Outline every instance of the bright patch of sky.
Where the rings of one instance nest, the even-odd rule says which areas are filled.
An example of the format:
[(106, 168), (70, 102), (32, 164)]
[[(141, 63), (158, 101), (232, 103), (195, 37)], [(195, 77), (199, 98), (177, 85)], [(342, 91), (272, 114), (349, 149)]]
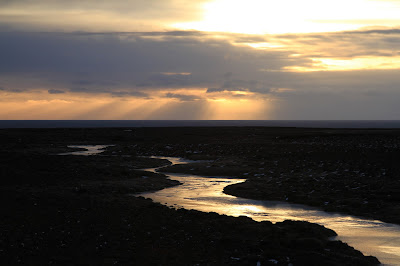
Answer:
[(400, 98), (400, 1), (354, 0), (282, 0), (278, 1), (260, 0), (122, 0), (109, 1), (88, 0), (2, 0), (0, 6), (0, 119), (398, 119), (400, 112), (398, 102)]
[(347, 0), (327, 0), (323, 1), (319, 0), (304, 0), (300, 1), (292, 0), (269, 1), (263, 0), (217, 0), (203, 5), (204, 15), (202, 19), (198, 21), (178, 23), (171, 25), (175, 27), (185, 29), (192, 29), (204, 31), (214, 31), (257, 34), (296, 33), (327, 32), (349, 30), (354, 30), (361, 27), (382, 26), (395, 26), (400, 25), (400, 3), (395, 1)]

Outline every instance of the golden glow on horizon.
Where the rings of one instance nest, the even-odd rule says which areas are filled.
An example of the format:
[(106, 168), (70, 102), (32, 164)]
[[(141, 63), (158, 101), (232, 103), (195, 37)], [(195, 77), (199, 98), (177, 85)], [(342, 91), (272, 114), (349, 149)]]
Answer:
[(191, 29), (203, 31), (212, 31), (254, 34), (277, 33), (296, 33), (319, 32), (327, 32), (349, 30), (354, 30), (362, 27), (373, 26), (397, 26), (393, 24), (400, 24), (399, 13), (400, 15), (400, 3), (371, 0), (339, 0), (333, 1), (305, 0), (301, 1), (293, 0), (268, 1), (264, 0), (217, 0), (204, 4), (204, 16), (202, 21), (198, 21), (178, 23), (171, 25), (174, 27), (187, 30)]
[(252, 120), (263, 119), (267, 119), (269, 111), (272, 106), (263, 99), (251, 99), (247, 100), (239, 99), (212, 99), (214, 100), (209, 100), (210, 104), (210, 108), (213, 120), (246, 120), (250, 119)]
[[(224, 119), (228, 120), (247, 119), (268, 119), (268, 111), (271, 107), (269, 102), (262, 98), (251, 97), (245, 99), (246, 95), (242, 95), (238, 98), (234, 96), (231, 92), (225, 94), (220, 92), (215, 95), (211, 95), (204, 89), (192, 90), (182, 90), (168, 91), (172, 94), (178, 95), (185, 92), (188, 95), (197, 95), (200, 100), (190, 101), (181, 101), (176, 98), (165, 98), (167, 91), (161, 92), (158, 91), (153, 93), (150, 98), (120, 97), (115, 97), (105, 94), (83, 93), (65, 93), (61, 95), (48, 94), (47, 91), (39, 90), (28, 92), (13, 93), (5, 92), (0, 92), (0, 119), (8, 120), (13, 119), (49, 119), (53, 120), (64, 119), (104, 119), (108, 120), (117, 119), (132, 119), (136, 120), (147, 119)], [(197, 117), (190, 117), (190, 112), (196, 111), (201, 109), (201, 113), (196, 113)], [(177, 116), (176, 110), (179, 110), (180, 117)]]
[(284, 68), (284, 71), (295, 72), (301, 72), (324, 71), (342, 71), (357, 70), (380, 69), (400, 69), (400, 57), (361, 57), (357, 58), (350, 59), (344, 60), (345, 59), (322, 58), (313, 58), (313, 63), (310, 67), (297, 66), (293, 66)]

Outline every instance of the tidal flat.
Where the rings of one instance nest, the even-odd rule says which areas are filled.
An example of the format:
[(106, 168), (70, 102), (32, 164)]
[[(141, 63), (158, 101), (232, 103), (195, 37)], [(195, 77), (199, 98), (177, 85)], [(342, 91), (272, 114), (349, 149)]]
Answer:
[[(257, 222), (245, 217), (233, 217), (190, 210), (172, 208), (132, 195), (139, 192), (152, 191), (178, 185), (180, 183), (169, 179), (162, 173), (150, 173), (140, 169), (170, 165), (168, 161), (143, 156), (172, 156), (207, 162), (167, 167), (163, 171), (247, 178), (247, 182), (226, 187), (225, 192), (232, 195), (256, 199), (277, 200), (316, 206), (328, 211), (338, 211), (399, 224), (400, 197), (399, 165), (395, 163), (400, 147), (400, 131), (387, 129), (374, 130), (312, 129), (290, 128), (242, 127), (202, 128), (187, 128), (31, 129), (0, 129), (1, 157), (1, 210), (0, 259), (3, 264), (70, 264), (203, 265), (379, 265), (377, 258), (363, 255), (342, 242), (328, 240), (336, 234), (331, 230), (312, 223), (288, 221), (274, 224), (270, 222)], [(57, 155), (79, 149), (67, 147), (73, 145), (108, 145), (102, 154), (89, 156)]]

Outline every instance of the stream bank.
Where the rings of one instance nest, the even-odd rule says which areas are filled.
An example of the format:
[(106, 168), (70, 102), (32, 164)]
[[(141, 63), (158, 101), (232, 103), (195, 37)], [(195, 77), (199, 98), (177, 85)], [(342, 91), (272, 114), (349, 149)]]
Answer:
[[(212, 265), (254, 265), (259, 262), (263, 265), (287, 264), (304, 265), (376, 265), (378, 261), (374, 258), (365, 256), (343, 243), (327, 241), (332, 231), (319, 226), (301, 222), (287, 222), (276, 225), (267, 222), (259, 223), (245, 217), (237, 218), (202, 212), (172, 209), (141, 198), (130, 197), (126, 194), (157, 189), (176, 184), (161, 174), (152, 174), (138, 169), (166, 165), (164, 160), (146, 159), (128, 154), (113, 153), (114, 146), (104, 154), (92, 156), (62, 156), (50, 155), (70, 151), (66, 146), (72, 144), (88, 144), (73, 142), (67, 137), (63, 140), (56, 132), (66, 133), (58, 130), (48, 132), (40, 131), (39, 141), (28, 131), (20, 130), (2, 139), (1, 164), (0, 204), (2, 211), (0, 242), (1, 262), (8, 265), (23, 264), (92, 264), (185, 265), (189, 264)], [(109, 143), (110, 134), (105, 134), (103, 141), (96, 143)]]

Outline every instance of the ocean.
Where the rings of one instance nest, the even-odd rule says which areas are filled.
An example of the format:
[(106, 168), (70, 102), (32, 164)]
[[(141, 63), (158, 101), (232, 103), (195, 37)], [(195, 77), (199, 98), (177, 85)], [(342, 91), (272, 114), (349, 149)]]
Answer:
[(400, 120), (0, 120), (0, 128), (86, 128), (119, 128), (142, 127), (232, 127), (289, 127), (312, 128), (400, 128)]

